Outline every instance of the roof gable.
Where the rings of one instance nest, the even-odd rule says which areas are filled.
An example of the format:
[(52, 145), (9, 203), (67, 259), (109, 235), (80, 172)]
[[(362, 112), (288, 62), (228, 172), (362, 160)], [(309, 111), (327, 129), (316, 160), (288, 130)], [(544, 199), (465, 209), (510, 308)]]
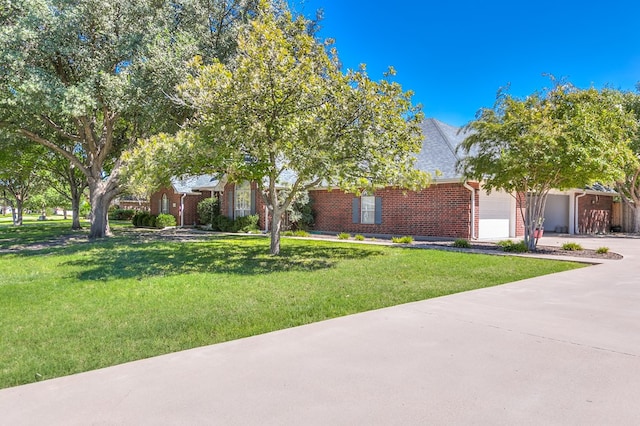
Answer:
[(460, 128), (449, 125), (433, 118), (429, 118), (424, 120), (421, 124), (424, 139), (421, 151), (417, 156), (416, 167), (418, 169), (430, 173), (433, 178), (442, 179), (461, 179), (462, 175), (456, 170), (456, 165), (459, 159), (456, 149), (466, 137), (466, 133), (460, 132)]

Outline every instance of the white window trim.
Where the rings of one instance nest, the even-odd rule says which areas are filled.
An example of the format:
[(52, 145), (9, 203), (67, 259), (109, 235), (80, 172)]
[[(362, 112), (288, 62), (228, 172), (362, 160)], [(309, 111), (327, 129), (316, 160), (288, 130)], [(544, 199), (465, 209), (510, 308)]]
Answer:
[(360, 222), (363, 224), (375, 224), (375, 214), (376, 216), (375, 207), (376, 207), (375, 196), (361, 196), (360, 205), (360, 211), (361, 209), (360, 216)]
[(237, 218), (247, 216), (251, 214), (251, 187), (249, 182), (246, 181), (241, 184), (237, 184), (234, 193), (234, 218)]

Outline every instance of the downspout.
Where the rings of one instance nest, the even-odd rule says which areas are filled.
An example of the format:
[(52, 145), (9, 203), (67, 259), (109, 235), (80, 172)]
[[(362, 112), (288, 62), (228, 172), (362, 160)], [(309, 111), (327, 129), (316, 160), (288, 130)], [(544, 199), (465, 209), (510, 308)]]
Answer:
[(578, 199), (587, 195), (587, 194), (588, 193), (584, 192), (582, 194), (576, 195), (575, 199), (574, 216), (574, 234), (579, 234), (579, 217), (578, 219), (579, 210), (578, 206), (579, 204)]
[(184, 200), (187, 194), (185, 193), (183, 193), (180, 200), (180, 226), (181, 228), (184, 227)]
[(466, 181), (462, 183), (464, 187), (465, 188), (470, 191), (471, 195), (471, 216), (470, 233), (471, 239), (477, 239), (476, 235), (475, 218), (475, 212), (476, 208), (475, 201), (475, 188), (471, 187)]
[(265, 205), (264, 208), (264, 214), (265, 228), (264, 232), (265, 234), (269, 232), (269, 215), (268, 206)]

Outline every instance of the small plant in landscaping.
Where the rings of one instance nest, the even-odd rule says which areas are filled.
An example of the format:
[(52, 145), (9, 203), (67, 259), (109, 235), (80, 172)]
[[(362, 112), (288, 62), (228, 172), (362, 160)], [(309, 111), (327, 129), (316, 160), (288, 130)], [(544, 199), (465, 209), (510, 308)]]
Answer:
[(519, 253), (524, 253), (529, 251), (524, 241), (516, 242), (509, 240), (498, 241), (497, 245), (501, 247), (504, 252)]
[(580, 244), (572, 242), (570, 243), (565, 243), (562, 245), (562, 249), (568, 251), (579, 251), (583, 250), (583, 248)]
[(338, 234), (337, 237), (338, 239), (345, 240), (350, 238), (350, 234), (348, 233), (343, 233), (345, 232)]
[(354, 236), (354, 239), (358, 241), (364, 241), (365, 239), (364, 235), (358, 234)]
[(176, 220), (174, 216), (169, 214), (160, 214), (156, 219), (155, 226), (158, 228), (162, 228), (175, 226), (177, 225)]
[(409, 244), (413, 242), (413, 238), (410, 236), (404, 236), (402, 237), (392, 237), (392, 242), (395, 243), (402, 243)]
[(599, 247), (596, 251), (597, 254), (605, 254), (609, 252), (609, 248), (607, 247)]
[(457, 239), (453, 242), (452, 246), (458, 248), (471, 248), (471, 245), (469, 241), (465, 239), (459, 238), (461, 239)]

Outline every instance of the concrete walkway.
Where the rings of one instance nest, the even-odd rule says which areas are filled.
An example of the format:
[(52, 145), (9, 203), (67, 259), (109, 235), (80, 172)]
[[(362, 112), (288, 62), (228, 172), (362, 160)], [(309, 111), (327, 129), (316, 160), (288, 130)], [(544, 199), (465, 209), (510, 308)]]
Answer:
[[(0, 425), (170, 424), (351, 425), (429, 424), (530, 425), (639, 425), (640, 417), (640, 239), (606, 238), (578, 239), (585, 248), (606, 247), (625, 255), (625, 259), (582, 269), (336, 319), (241, 340), (210, 346), (33, 384), (0, 390)], [(570, 238), (545, 237), (541, 244), (560, 244)]]

